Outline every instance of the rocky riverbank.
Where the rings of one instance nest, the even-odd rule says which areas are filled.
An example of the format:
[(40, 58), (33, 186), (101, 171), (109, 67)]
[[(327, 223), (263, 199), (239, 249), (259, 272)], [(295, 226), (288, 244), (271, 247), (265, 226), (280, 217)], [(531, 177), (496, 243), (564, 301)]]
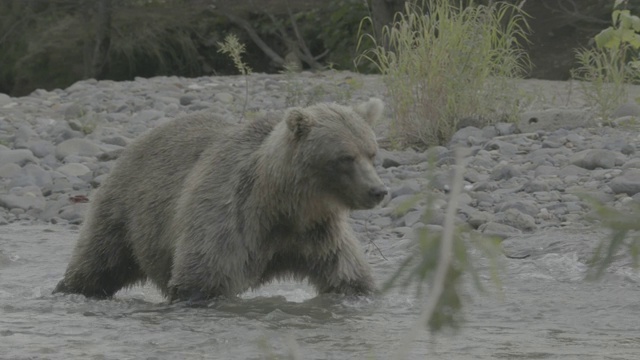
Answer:
[[(450, 185), (454, 147), (461, 146), (469, 149), (458, 218), (482, 232), (507, 237), (523, 233), (541, 231), (547, 228), (586, 224), (585, 215), (591, 210), (579, 195), (585, 193), (617, 208), (640, 201), (640, 138), (633, 123), (640, 118), (640, 105), (628, 104), (617, 109), (617, 127), (599, 126), (584, 103), (566, 98), (562, 83), (527, 80), (521, 86), (539, 100), (524, 114), (519, 124), (500, 123), (482, 128), (468, 127), (460, 129), (447, 147), (436, 147), (424, 152), (380, 150), (377, 162), (380, 175), (390, 188), (390, 195), (378, 209), (353, 214), (354, 227), (360, 233), (379, 237), (407, 239), (416, 228), (427, 226), (436, 229), (442, 225)], [(80, 224), (93, 192), (105, 178), (122, 150), (137, 136), (162, 123), (181, 115), (204, 110), (214, 111), (233, 121), (241, 121), (239, 114), (252, 117), (266, 111), (278, 111), (292, 105), (305, 105), (319, 101), (356, 102), (374, 96), (387, 100), (381, 78), (344, 72), (328, 72), (319, 74), (281, 75), (253, 74), (246, 83), (243, 77), (213, 77), (193, 78), (162, 77), (124, 82), (90, 80), (79, 82), (66, 89), (38, 90), (26, 97), (13, 98), (0, 94), (0, 224), (44, 222), (60, 224)], [(421, 200), (401, 213), (395, 208), (423, 191), (435, 196), (430, 205), (435, 210), (429, 220), (422, 217), (427, 203)], [(380, 137), (384, 139), (387, 123), (375, 128)]]

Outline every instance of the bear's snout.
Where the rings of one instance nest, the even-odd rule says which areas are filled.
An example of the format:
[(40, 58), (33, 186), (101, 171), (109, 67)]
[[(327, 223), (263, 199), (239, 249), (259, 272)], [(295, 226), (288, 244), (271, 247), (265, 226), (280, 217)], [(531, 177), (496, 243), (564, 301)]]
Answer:
[(387, 188), (384, 186), (376, 186), (369, 189), (369, 195), (376, 203), (376, 204), (382, 201), (387, 194), (388, 192)]

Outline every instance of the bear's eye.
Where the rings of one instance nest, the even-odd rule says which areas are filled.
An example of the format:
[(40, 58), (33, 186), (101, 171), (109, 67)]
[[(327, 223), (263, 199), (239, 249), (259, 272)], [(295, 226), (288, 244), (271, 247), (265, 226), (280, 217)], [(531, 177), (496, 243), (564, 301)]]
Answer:
[(355, 157), (353, 156), (348, 155), (344, 155), (344, 156), (339, 157), (338, 161), (341, 163), (346, 164), (352, 163), (355, 161)]

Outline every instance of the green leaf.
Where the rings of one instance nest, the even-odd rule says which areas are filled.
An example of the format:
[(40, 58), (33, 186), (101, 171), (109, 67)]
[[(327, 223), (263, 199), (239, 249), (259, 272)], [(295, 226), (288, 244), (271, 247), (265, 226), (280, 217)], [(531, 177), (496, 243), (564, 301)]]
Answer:
[(624, 0), (615, 0), (614, 5), (614, 7), (612, 8), (616, 9), (626, 1)]
[(619, 19), (622, 13), (622, 10), (614, 10), (612, 13), (612, 22), (613, 26), (617, 26)]
[(628, 29), (628, 30), (623, 31), (621, 34), (621, 41), (628, 44), (634, 48), (635, 49), (639, 49), (640, 47), (640, 34), (635, 33), (633, 30)]
[(621, 12), (619, 20), (620, 20), (620, 25), (619, 27), (623, 29), (631, 29), (633, 24), (633, 16), (631, 15), (629, 10), (625, 10)]
[(617, 32), (612, 26), (603, 30), (595, 36), (595, 41), (598, 48), (616, 48), (620, 46), (621, 41), (620, 36)]
[(634, 15), (630, 17), (631, 25), (631, 26), (635, 32), (640, 32), (640, 17)]

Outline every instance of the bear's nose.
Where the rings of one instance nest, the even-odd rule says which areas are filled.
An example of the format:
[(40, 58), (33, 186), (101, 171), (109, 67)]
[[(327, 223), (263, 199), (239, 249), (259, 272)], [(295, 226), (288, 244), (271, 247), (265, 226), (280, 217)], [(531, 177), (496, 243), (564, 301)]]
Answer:
[(378, 202), (382, 201), (385, 196), (386, 196), (388, 192), (386, 188), (387, 187), (381, 186), (377, 187), (374, 187), (369, 190), (369, 195)]

